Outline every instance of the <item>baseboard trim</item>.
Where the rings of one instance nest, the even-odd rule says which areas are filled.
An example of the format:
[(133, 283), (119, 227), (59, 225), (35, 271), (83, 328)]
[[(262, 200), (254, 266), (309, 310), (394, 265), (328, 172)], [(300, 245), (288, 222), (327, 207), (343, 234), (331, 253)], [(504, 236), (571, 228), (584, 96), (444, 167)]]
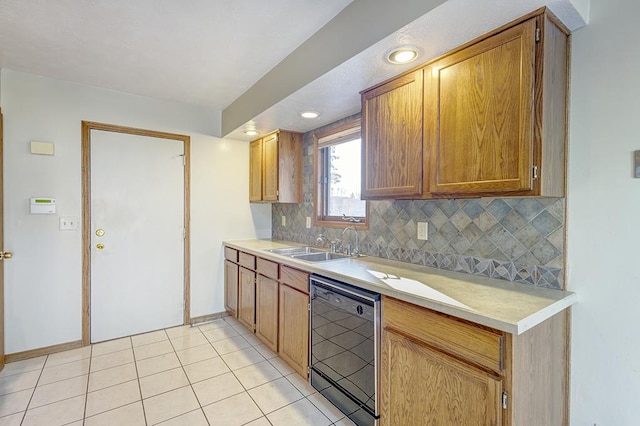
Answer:
[[(65, 343), (29, 350), (5, 355), (5, 363), (13, 362), (45, 355), (48, 355), (82, 347), (82, 340), (79, 340), (71, 342)], [(190, 318), (189, 323), (191, 325), (196, 325), (202, 323), (211, 321), (228, 316), (230, 314), (226, 311), (200, 316)]]
[(215, 320), (221, 318), (228, 316), (229, 316), (229, 314), (226, 310), (222, 312), (216, 313), (200, 316), (195, 317), (191, 317), (189, 321), (190, 325), (194, 325)]
[(82, 347), (82, 340), (79, 340), (71, 342), (65, 343), (34, 349), (5, 355), (5, 363), (8, 363), (36, 357), (46, 355), (52, 354), (65, 351)]

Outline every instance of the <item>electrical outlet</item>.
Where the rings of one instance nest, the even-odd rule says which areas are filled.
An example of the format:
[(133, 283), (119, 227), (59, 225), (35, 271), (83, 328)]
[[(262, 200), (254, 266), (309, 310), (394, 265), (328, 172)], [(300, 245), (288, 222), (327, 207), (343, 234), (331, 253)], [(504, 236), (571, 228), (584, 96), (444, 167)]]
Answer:
[(281, 225), (284, 227), (286, 227), (286, 216), (282, 215), (281, 218)]
[(77, 230), (79, 226), (79, 219), (76, 217), (60, 217), (60, 230)]
[(417, 222), (417, 239), (420, 240), (428, 240), (428, 223), (426, 222)]
[(309, 229), (311, 228), (311, 217), (306, 217), (306, 228)]

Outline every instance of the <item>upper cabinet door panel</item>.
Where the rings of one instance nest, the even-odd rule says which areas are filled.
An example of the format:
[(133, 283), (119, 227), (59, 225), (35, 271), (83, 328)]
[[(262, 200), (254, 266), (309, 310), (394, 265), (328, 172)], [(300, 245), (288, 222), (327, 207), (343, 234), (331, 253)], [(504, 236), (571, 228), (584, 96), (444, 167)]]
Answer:
[(264, 138), (262, 141), (263, 149), (262, 153), (263, 157), (263, 175), (262, 179), (263, 185), (263, 201), (278, 201), (278, 195), (278, 135), (274, 134)]
[(250, 192), (249, 201), (254, 202), (269, 202), (298, 203), (302, 202), (302, 182), (303, 178), (302, 153), (302, 134), (288, 131), (278, 130), (250, 143)]
[(423, 84), (423, 70), (418, 70), (365, 92), (362, 97), (363, 137), (363, 162), (362, 197), (367, 198), (421, 195), (423, 187), (422, 96)]
[(249, 201), (262, 201), (262, 140), (260, 139), (250, 143), (250, 153), (249, 190)]
[(425, 68), (425, 139), (432, 148), (430, 189), (434, 193), (472, 193), (531, 190), (533, 177), (535, 52), (536, 20), (532, 19), (441, 59)]

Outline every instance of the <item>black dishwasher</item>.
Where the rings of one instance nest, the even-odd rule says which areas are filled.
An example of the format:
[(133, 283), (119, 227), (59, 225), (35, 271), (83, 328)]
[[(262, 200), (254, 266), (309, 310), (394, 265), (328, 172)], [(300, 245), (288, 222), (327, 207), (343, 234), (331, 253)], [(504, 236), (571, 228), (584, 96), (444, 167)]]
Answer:
[(310, 275), (310, 355), (310, 384), (359, 426), (375, 425), (379, 416), (376, 395), (379, 374), (378, 370), (380, 333), (380, 295), (327, 278), (316, 275)]

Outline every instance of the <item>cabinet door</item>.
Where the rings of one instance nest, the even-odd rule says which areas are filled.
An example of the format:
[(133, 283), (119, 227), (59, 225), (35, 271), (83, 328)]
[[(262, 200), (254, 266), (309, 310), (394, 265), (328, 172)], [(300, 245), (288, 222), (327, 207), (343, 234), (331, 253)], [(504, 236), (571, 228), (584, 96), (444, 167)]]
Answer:
[(232, 317), (237, 317), (238, 295), (238, 265), (228, 260), (225, 260), (225, 305), (226, 309)]
[(309, 347), (309, 313), (308, 309), (309, 301), (309, 295), (296, 290), (281, 283), (280, 288), (279, 339), (279, 355), (284, 360), (297, 372), (304, 377), (308, 377)]
[(253, 332), (255, 329), (255, 282), (256, 276), (255, 272), (242, 267), (239, 267), (239, 296), (238, 319), (242, 324)]
[(534, 138), (534, 82), (536, 21), (532, 19), (448, 56), (425, 68), (425, 145), (432, 146), (430, 187), (432, 193), (471, 193), (525, 191), (532, 190)]
[(256, 336), (262, 340), (272, 351), (277, 352), (278, 340), (278, 324), (279, 320), (278, 313), (279, 284), (277, 281), (262, 275), (258, 275), (256, 285)]
[(265, 201), (278, 201), (278, 133), (265, 137), (262, 141), (263, 165), (263, 174), (262, 199)]
[(250, 158), (249, 181), (249, 201), (262, 201), (262, 140), (257, 140), (250, 143)]
[(396, 425), (502, 425), (502, 383), (500, 379), (466, 363), (435, 350), (428, 346), (389, 329), (385, 328), (383, 336), (381, 383), (381, 425), (391, 426)]
[(423, 121), (422, 111), (423, 71), (419, 70), (366, 92), (362, 96), (363, 144), (362, 197), (367, 198), (422, 195), (423, 189)]

